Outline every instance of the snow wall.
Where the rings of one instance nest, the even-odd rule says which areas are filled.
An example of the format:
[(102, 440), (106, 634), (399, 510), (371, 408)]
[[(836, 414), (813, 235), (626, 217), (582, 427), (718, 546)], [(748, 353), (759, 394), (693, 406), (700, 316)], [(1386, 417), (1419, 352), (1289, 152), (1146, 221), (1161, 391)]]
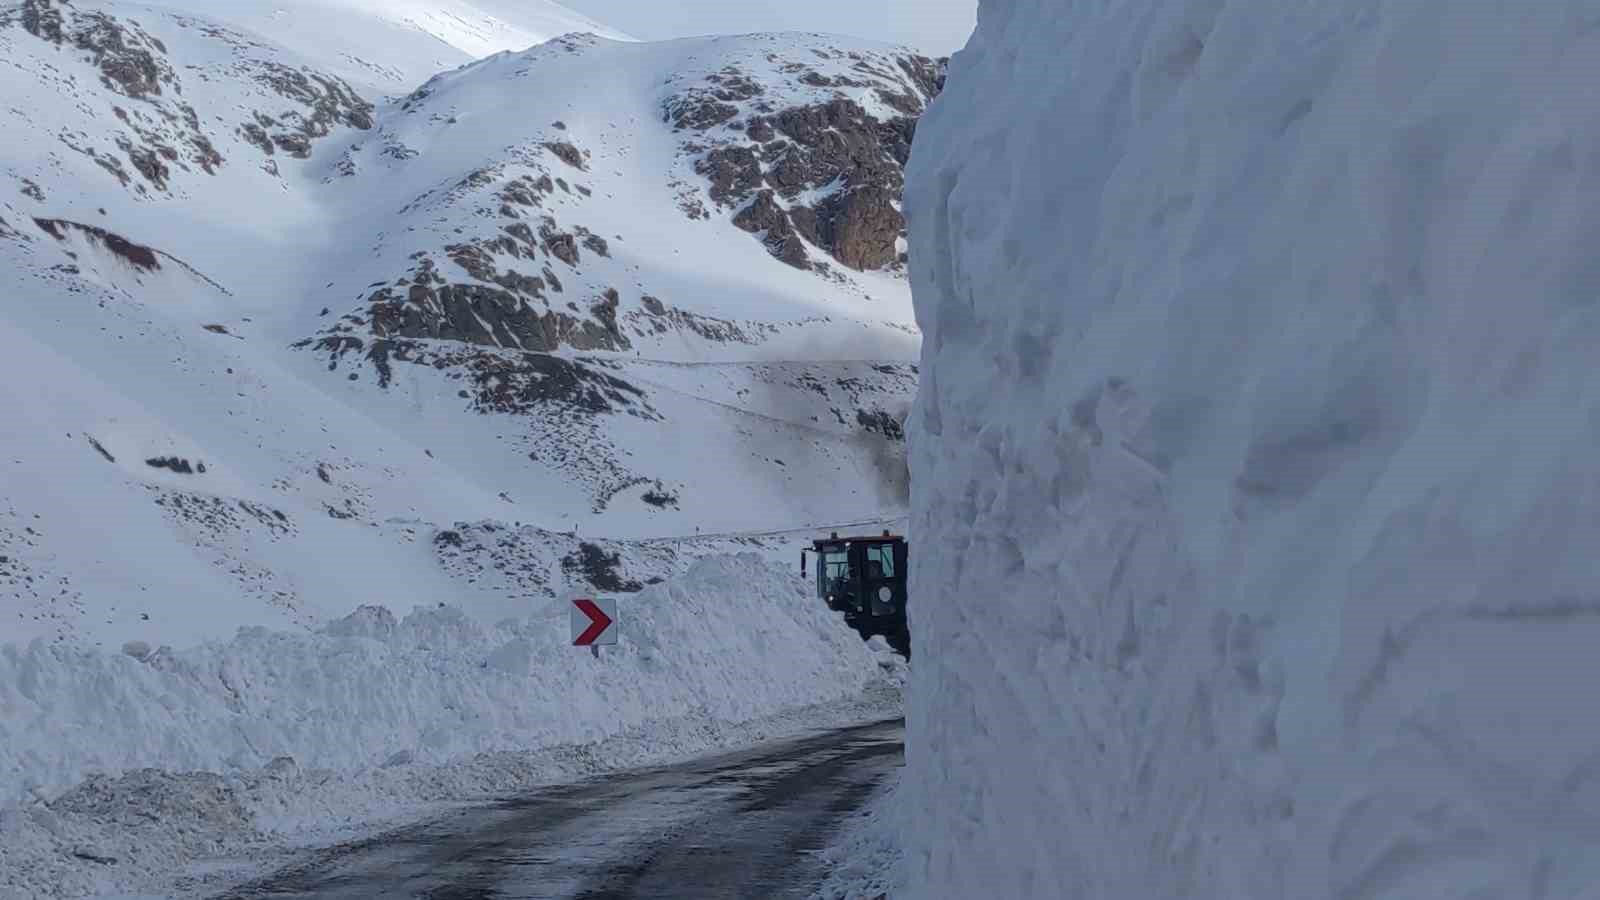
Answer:
[(913, 645), (906, 811), (908, 897), (1297, 898), (1593, 897), (1600, 882), (1600, 667), (1600, 102), (1600, 3), (1467, 0), (982, 0), (975, 38), (953, 61), (946, 90), (919, 127), (907, 190), (915, 302), (925, 337), (922, 391), (912, 418)]
[(436, 763), (471, 753), (597, 741), (666, 720), (694, 718), (739, 722), (804, 705), (856, 697), (881, 672), (872, 649), (805, 589), (793, 572), (750, 554), (699, 559), (684, 576), (619, 599), (619, 645), (602, 648), (601, 660), (570, 644), (568, 605), (554, 602), (540, 615), (484, 627), (455, 608), (419, 608), (401, 621), (383, 607), (365, 607), (315, 633), (242, 628), (234, 639), (176, 652), (163, 648), (142, 659), (38, 639), (25, 648), (0, 643), (0, 809), (35, 793), (50, 797), (94, 771), (115, 775), (138, 767), (225, 772), (262, 766), (280, 755), (293, 756), (301, 766), (349, 770), (408, 761)]

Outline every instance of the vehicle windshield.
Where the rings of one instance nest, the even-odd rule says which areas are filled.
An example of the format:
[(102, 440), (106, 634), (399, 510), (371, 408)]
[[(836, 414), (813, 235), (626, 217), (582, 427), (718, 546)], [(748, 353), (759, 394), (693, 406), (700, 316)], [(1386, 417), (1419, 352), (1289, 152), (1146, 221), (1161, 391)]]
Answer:
[(847, 589), (850, 576), (850, 569), (847, 550), (842, 548), (825, 551), (822, 556), (822, 563), (818, 570), (823, 580), (823, 587), (825, 592), (841, 593)]

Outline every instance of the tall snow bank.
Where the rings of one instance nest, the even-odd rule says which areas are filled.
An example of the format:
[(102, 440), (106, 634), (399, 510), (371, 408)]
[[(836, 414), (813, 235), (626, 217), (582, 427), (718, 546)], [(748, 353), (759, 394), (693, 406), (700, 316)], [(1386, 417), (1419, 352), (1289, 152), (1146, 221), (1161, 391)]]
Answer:
[(383, 607), (366, 607), (314, 634), (244, 628), (232, 640), (180, 651), (133, 646), (119, 655), (37, 640), (24, 649), (0, 644), (0, 809), (33, 793), (51, 796), (93, 772), (115, 773), (139, 767), (218, 771), (257, 768), (282, 755), (304, 766), (347, 770), (403, 762), (439, 762), (465, 754), (595, 741), (666, 720), (746, 721), (788, 708), (857, 696), (880, 672), (872, 651), (788, 571), (751, 554), (702, 558), (684, 576), (619, 600), (620, 642), (597, 658), (571, 645), (567, 606), (554, 603), (543, 615), (484, 627), (453, 608), (419, 609), (399, 621)]
[(1282, 4), (1226, 0), (983, 0), (973, 42), (953, 60), (946, 91), (919, 126), (907, 192), (915, 301), (925, 340), (922, 391), (911, 423), (915, 556), (907, 814), (910, 896), (1338, 898), (1578, 896), (1600, 880), (1600, 722), (1592, 703), (1600, 629), (1600, 252), (1600, 39), (1600, 9), (1590, 2), (1493, 3), (1486, 0), (1328, 0)]

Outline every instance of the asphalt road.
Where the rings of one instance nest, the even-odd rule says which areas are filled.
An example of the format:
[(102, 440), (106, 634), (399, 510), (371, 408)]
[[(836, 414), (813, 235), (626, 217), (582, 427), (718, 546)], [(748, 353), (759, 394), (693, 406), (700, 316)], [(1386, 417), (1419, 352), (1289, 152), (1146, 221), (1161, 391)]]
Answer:
[(443, 818), (320, 851), (299, 863), (218, 896), (219, 900), (274, 898), (421, 898), (445, 900), (684, 898), (703, 900), (807, 897), (825, 873), (811, 852), (825, 846), (835, 827), (869, 797), (877, 783), (903, 761), (903, 720), (848, 729), (677, 765), (618, 773), (456, 813)]

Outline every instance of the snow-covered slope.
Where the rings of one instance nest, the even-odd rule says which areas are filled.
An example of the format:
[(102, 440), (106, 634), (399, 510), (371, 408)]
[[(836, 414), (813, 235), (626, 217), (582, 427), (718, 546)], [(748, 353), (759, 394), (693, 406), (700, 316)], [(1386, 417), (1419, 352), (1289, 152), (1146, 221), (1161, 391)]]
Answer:
[[(28, 0), (0, 5), (0, 262), (10, 293), (0, 308), (0, 443), (6, 468), (0, 503), (0, 641), (81, 636), (114, 648), (130, 638), (179, 646), (247, 624), (308, 628), (364, 603), (458, 605), (479, 616), (512, 615), (570, 585), (591, 585), (591, 567), (565, 562), (614, 553), (636, 583), (680, 571), (692, 551), (724, 550), (742, 534), (901, 515), (906, 500), (900, 425), (916, 383), (916, 336), (899, 256), (899, 174), (921, 104), (938, 89), (940, 65), (897, 49), (809, 36), (747, 36), (647, 45), (578, 34), (456, 68), (387, 100), (348, 56), (409, 72), (411, 46), (380, 29), (311, 27), (319, 13), (422, 22), (471, 20), (465, 2), (410, 6), (357, 2), (196, 4)], [(484, 528), (520, 536), (515, 573), (455, 564), (445, 533)], [(553, 4), (471, 3), (521, 36), (574, 27)], [(678, 554), (638, 540), (700, 533), (729, 536)], [(423, 23), (462, 54), (486, 49)]]
[[(562, 35), (584, 32), (626, 41), (630, 37), (549, 0), (272, 0), (148, 0), (148, 6), (161, 7), (225, 24), (317, 61), (325, 70), (381, 95), (405, 93), (430, 76), (498, 52), (523, 49)], [(118, 8), (133, 11), (139, 6), (116, 4)]]
[(925, 897), (1459, 898), (1591, 896), (1600, 880), (1600, 724), (1591, 707), (1594, 646), (1600, 639), (1600, 510), (1597, 226), (1600, 113), (1591, 96), (1600, 65), (1594, 4), (1352, 0), (1305, 3), (984, 0), (973, 42), (952, 60), (948, 88), (922, 122), (907, 189), (916, 309), (925, 334), (923, 382), (912, 420), (914, 644), (906, 782), (909, 896)]

